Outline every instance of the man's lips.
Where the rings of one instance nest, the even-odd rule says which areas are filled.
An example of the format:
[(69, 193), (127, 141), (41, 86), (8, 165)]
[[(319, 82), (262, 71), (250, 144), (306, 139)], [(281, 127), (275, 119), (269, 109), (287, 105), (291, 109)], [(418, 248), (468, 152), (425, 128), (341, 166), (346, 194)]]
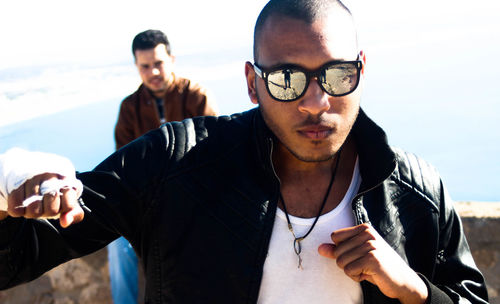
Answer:
[(302, 136), (312, 139), (323, 139), (327, 137), (331, 134), (333, 133), (333, 128), (325, 126), (317, 125), (319, 126), (309, 126), (300, 128), (297, 132)]
[(149, 83), (151, 84), (158, 85), (162, 83), (163, 81), (163, 79), (161, 78), (151, 78), (153, 79), (149, 79)]

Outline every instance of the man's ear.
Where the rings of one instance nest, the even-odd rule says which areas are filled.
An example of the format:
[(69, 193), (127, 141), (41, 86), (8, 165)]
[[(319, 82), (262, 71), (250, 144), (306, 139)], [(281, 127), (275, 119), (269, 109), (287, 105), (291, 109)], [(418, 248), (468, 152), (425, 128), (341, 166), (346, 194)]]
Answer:
[(256, 75), (252, 64), (251, 63), (247, 61), (245, 64), (245, 75), (247, 83), (248, 94), (252, 103), (257, 104), (258, 104), (258, 101), (256, 87)]
[(359, 54), (359, 58), (363, 63), (362, 71), (361, 72), (363, 76), (364, 74), (366, 63), (366, 55), (364, 51), (362, 49)]

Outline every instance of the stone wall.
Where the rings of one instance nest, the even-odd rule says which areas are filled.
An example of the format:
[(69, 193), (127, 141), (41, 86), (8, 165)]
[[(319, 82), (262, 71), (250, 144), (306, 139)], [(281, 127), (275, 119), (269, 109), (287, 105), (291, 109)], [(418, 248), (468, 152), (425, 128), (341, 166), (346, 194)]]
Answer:
[[(34, 304), (98, 304), (111, 303), (106, 250), (104, 249), (89, 256), (69, 262), (52, 270), (33, 282), (4, 291), (0, 291), (0, 303), (7, 304), (23, 304), (27, 303)], [(457, 203), (456, 207), (461, 216), (474, 259), (486, 278), (491, 303), (500, 304), (500, 203), (475, 203), (465, 202)]]
[(5, 291), (0, 291), (0, 303), (5, 304), (96, 304), (105, 304), (112, 303), (110, 289), (109, 276), (107, 260), (107, 252), (105, 248), (88, 256), (70, 261), (53, 269), (34, 281)]
[(461, 216), (468, 242), (477, 265), (482, 272), (486, 279), (490, 303), (500, 304), (500, 203), (494, 203), (462, 202), (456, 204), (456, 208)]

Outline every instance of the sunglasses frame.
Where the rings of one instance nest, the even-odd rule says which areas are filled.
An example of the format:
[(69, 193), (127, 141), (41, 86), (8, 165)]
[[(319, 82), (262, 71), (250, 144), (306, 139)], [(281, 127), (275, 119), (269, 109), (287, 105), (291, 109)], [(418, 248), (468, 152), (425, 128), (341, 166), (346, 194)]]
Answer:
[[(269, 95), (275, 100), (281, 102), (292, 102), (297, 100), (301, 98), (306, 92), (312, 78), (316, 78), (318, 84), (324, 92), (331, 96), (335, 97), (339, 97), (344, 96), (350, 94), (356, 90), (359, 84), (362, 68), (363, 70), (363, 63), (361, 59), (360, 61), (358, 55), (358, 59), (353, 61), (342, 61), (336, 60), (327, 62), (319, 68), (315, 70), (309, 70), (297, 65), (290, 64), (278, 65), (268, 68), (262, 68), (256, 63), (253, 64), (254, 71), (258, 76), (264, 80), (266, 89)], [(276, 98), (271, 92), (269, 88), (269, 83), (268, 78), (269, 74), (277, 70), (283, 70), (286, 69), (295, 69), (301, 71), (306, 77), (306, 83), (305, 87), (303, 91), (300, 95), (293, 99), (288, 100), (284, 100)], [(321, 76), (321, 71), (333, 65), (337, 65), (340, 64), (354, 64), (357, 70), (357, 77), (355, 86), (349, 91), (345, 93), (341, 94), (330, 94), (323, 86), (320, 80)]]

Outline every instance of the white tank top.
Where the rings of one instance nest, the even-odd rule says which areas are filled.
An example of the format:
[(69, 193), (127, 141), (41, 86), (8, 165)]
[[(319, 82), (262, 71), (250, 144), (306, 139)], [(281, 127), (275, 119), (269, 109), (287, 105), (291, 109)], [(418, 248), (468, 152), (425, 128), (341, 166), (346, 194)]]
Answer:
[[(352, 280), (336, 265), (336, 261), (319, 255), (317, 249), (321, 243), (331, 243), (330, 234), (337, 229), (354, 226), (355, 222), (351, 206), (351, 202), (358, 190), (361, 182), (361, 178), (359, 173), (358, 160), (356, 162), (351, 183), (345, 196), (339, 205), (331, 211), (321, 216), (310, 234), (301, 243), (302, 270), (298, 268), (298, 258), (293, 249), (293, 235), (288, 229), (286, 217), (283, 211), (278, 208), (276, 215), (268, 252), (264, 267), (258, 302), (260, 304), (274, 304), (278, 303), (295, 304), (304, 304), (339, 303), (343, 304), (362, 303), (363, 299), (360, 284)], [(308, 232), (315, 218), (301, 218), (289, 216), (296, 236), (301, 236)]]

